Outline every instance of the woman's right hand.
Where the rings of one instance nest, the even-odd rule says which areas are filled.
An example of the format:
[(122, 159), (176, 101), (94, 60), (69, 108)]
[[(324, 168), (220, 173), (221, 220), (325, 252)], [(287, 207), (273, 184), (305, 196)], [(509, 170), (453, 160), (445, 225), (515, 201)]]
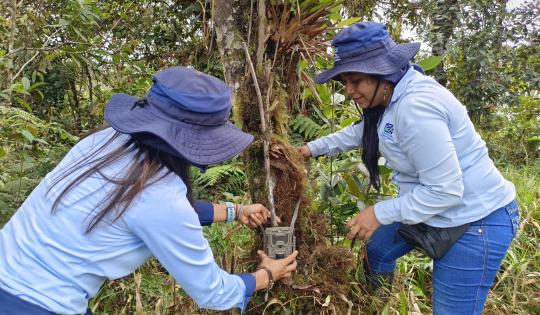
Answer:
[(303, 145), (303, 146), (299, 148), (299, 151), (304, 158), (308, 158), (312, 156), (311, 152), (308, 146), (307, 145)]
[[(285, 258), (281, 259), (273, 259), (266, 255), (263, 251), (259, 250), (257, 253), (261, 260), (259, 266), (268, 268), (271, 271), (273, 280), (274, 282), (284, 278), (289, 278), (292, 276), (292, 272), (296, 271), (297, 265), (296, 258), (298, 254), (298, 251), (294, 251), (292, 254)], [(263, 289), (267, 287), (269, 281), (267, 273), (265, 270), (259, 270), (257, 271), (263, 277), (256, 276), (256, 289)]]

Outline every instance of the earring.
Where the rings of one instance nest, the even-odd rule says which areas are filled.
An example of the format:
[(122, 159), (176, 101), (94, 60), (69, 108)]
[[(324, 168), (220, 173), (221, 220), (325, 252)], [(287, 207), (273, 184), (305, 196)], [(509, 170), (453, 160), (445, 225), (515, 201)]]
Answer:
[(384, 92), (383, 99), (385, 103), (387, 100), (387, 95), (388, 97), (387, 90), (387, 83), (385, 83)]

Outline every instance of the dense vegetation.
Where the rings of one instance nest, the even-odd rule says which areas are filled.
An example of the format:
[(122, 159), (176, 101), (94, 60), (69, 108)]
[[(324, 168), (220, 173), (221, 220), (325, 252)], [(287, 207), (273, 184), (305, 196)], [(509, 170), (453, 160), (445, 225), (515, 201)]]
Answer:
[[(400, 41), (423, 41), (422, 51), (416, 60), (463, 102), (490, 150), (491, 156), (507, 178), (516, 184), (521, 210), (521, 230), (501, 268), (486, 306), (486, 313), (540, 313), (540, 135), (540, 7), (536, 1), (525, 1), (512, 9), (503, 1), (442, 1), (434, 0), (346, 1), (308, 0), (303, 1), (271, 1), (266, 6), (270, 18), (285, 7), (290, 21), (312, 18), (324, 31), (313, 30), (312, 38), (304, 37), (309, 47), (272, 48), (274, 64), (286, 60), (298, 93), (290, 93), (286, 103), (275, 103), (289, 116), (284, 123), (289, 141), (297, 145), (345, 126), (358, 119), (358, 113), (336, 84), (315, 86), (309, 77), (331, 64), (331, 56), (326, 49), (328, 40), (342, 27), (364, 18), (387, 22), (393, 37)], [(150, 75), (159, 69), (175, 65), (186, 65), (226, 79), (216, 28), (221, 12), (214, 9), (214, 1), (108, 1), (92, 0), (28, 1), (7, 0), (0, 2), (0, 227), (4, 225), (29, 193), (77, 140), (103, 123), (103, 106), (113, 93), (120, 92), (142, 96), (151, 84)], [(353, 312), (401, 313), (430, 313), (430, 260), (418, 253), (412, 253), (400, 260), (398, 280), (389, 303), (385, 306), (372, 301), (363, 290), (361, 268), (353, 268), (353, 281), (341, 285), (353, 287), (350, 297), (336, 292), (320, 292), (316, 285), (277, 289), (267, 303), (258, 295), (252, 303), (252, 313), (271, 312), (292, 314), (310, 307), (324, 313), (342, 312), (340, 305), (351, 303)], [(358, 152), (351, 152), (332, 159), (320, 158), (310, 164), (308, 194), (312, 209), (327, 218), (330, 224), (324, 236), (329, 244), (351, 251), (355, 265), (361, 252), (360, 244), (351, 244), (344, 240), (344, 222), (362, 206), (396, 193), (384, 169), (385, 181), (380, 194), (368, 189), (365, 170), (361, 165)], [(201, 313), (156, 260), (152, 260), (130, 277), (107, 283), (90, 305), (97, 314), (164, 313)], [(238, 158), (228, 163), (212, 167), (204, 174), (193, 172), (196, 195), (215, 201), (247, 202), (251, 196), (247, 192), (250, 173), (242, 159)], [(256, 233), (235, 225), (217, 225), (205, 230), (218, 261), (224, 269), (232, 271), (246, 269), (249, 263), (239, 259), (248, 255)], [(236, 20), (243, 21), (248, 44), (255, 42), (257, 1), (232, 1)], [(284, 43), (293, 36), (285, 31), (279, 36)], [(293, 58), (289, 53), (294, 50), (300, 52)]]

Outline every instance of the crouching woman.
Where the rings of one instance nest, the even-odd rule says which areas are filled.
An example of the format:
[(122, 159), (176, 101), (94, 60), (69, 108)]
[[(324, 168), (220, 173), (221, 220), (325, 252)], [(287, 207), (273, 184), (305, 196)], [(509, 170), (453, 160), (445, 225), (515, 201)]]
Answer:
[(157, 73), (153, 78), (154, 84), (143, 100), (124, 94), (115, 94), (106, 105), (105, 117), (111, 127), (92, 134), (73, 147), (55, 169), (44, 178), (0, 232), (0, 314), (90, 314), (87, 301), (94, 296), (105, 281), (129, 275), (154, 255), (180, 285), (201, 307), (222, 310), (233, 308), (245, 309), (254, 291), (268, 287), (272, 282), (291, 275), (296, 268), (295, 254), (280, 260), (272, 260), (260, 251), (261, 269), (251, 274), (229, 274), (217, 266), (208, 242), (203, 235), (202, 225), (237, 219), (254, 227), (268, 221), (270, 211), (261, 205), (214, 205), (208, 202), (193, 200), (189, 174), (190, 166), (203, 167), (228, 160), (246, 148), (254, 138), (234, 127), (228, 120), (230, 109), (230, 90), (221, 80), (188, 68), (176, 67)]

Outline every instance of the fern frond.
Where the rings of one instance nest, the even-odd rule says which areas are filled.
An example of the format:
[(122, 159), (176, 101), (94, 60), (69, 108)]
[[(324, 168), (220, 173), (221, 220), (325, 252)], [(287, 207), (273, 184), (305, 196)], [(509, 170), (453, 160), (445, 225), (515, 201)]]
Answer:
[(242, 168), (242, 164), (239, 162), (232, 162), (234, 163), (220, 165), (208, 168), (205, 173), (200, 174), (195, 180), (195, 184), (205, 188), (213, 187), (219, 184), (224, 186), (222, 188), (237, 188), (242, 186), (245, 179), (245, 174)]
[(72, 135), (64, 129), (62, 127), (59, 123), (52, 122), (47, 122), (32, 114), (22, 109), (10, 106), (0, 106), (0, 126), (9, 126), (12, 131), (16, 130), (17, 127), (30, 128), (36, 131), (44, 132), (51, 131), (59, 136), (63, 140), (68, 140), (75, 143), (79, 138), (73, 135)]
[(301, 115), (297, 115), (292, 121), (291, 125), (294, 131), (302, 135), (306, 139), (311, 139), (323, 135), (323, 128), (310, 118), (306, 116)]

